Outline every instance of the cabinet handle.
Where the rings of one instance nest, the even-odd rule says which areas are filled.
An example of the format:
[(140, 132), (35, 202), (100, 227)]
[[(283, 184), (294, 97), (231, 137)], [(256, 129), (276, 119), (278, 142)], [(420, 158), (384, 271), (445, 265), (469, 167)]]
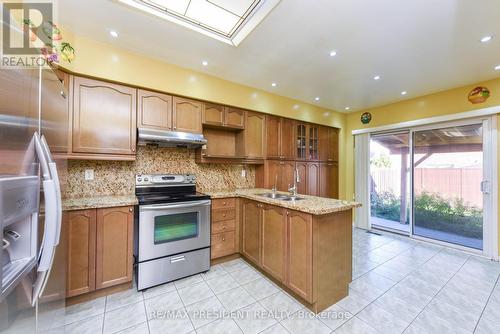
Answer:
[(133, 212), (133, 208), (129, 208), (129, 212)]

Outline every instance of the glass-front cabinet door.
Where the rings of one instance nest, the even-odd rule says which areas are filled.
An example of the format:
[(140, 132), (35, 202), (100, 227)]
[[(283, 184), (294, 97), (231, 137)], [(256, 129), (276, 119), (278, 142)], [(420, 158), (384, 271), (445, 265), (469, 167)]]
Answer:
[(311, 160), (318, 160), (318, 148), (319, 134), (319, 130), (318, 126), (314, 125), (309, 125), (309, 134), (308, 143), (309, 141), (308, 150), (308, 159)]
[(296, 151), (297, 149), (297, 159), (306, 159), (306, 155), (307, 139), (306, 125), (302, 123), (298, 123), (297, 126), (296, 137), (297, 135), (297, 146)]

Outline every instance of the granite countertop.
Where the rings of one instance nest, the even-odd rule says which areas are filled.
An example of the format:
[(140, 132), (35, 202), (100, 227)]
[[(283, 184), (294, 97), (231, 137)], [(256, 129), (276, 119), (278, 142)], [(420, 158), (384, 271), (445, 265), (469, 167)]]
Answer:
[(74, 198), (69, 198), (63, 199), (63, 210), (65, 211), (78, 210), (100, 208), (115, 207), (135, 205), (139, 203), (135, 195), (129, 195), (127, 196), (98, 196), (94, 197)]
[[(236, 197), (245, 198), (298, 211), (309, 213), (315, 215), (321, 215), (348, 210), (361, 206), (361, 204), (356, 202), (342, 200), (326, 198), (299, 194), (298, 197), (304, 198), (303, 200), (293, 201), (285, 201), (277, 199), (266, 198), (258, 195), (264, 193), (271, 192), (271, 190), (259, 188), (254, 188), (250, 189), (237, 189), (231, 190), (205, 191), (204, 193), (212, 197), (211, 199)], [(288, 195), (286, 192), (276, 192), (278, 193)]]

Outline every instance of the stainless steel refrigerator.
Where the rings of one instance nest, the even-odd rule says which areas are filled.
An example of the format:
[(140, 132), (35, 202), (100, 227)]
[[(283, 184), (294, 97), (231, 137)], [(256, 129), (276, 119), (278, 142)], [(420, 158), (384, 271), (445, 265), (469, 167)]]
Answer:
[(66, 274), (66, 242), (62, 228), (63, 216), (62, 205), (67, 167), (66, 157), (68, 140), (68, 107), (67, 90), (61, 73), (52, 69), (10, 69), (0, 68), (0, 225), (3, 235), (0, 253), (0, 276), (1, 280), (0, 301), (0, 333), (30, 333), (41, 332), (59, 327), (63, 332), (65, 306)]

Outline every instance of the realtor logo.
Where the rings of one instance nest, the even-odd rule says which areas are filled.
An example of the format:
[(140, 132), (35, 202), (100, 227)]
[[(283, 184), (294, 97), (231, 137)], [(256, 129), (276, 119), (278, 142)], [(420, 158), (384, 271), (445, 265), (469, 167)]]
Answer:
[(60, 59), (66, 62), (71, 63), (75, 56), (75, 51), (69, 42), (63, 40), (63, 37), (60, 29), (54, 22), (54, 0), (41, 1), (32, 3), (6, 2), (2, 2), (2, 12), (1, 16), (2, 20), (2, 54), (0, 67), (19, 68), (28, 68), (44, 66), (54, 63), (59, 63)]
[(52, 54), (53, 18), (53, 3), (3, 3), (2, 8), (2, 19), (3, 23), (2, 36), (2, 49), (3, 55), (39, 55), (41, 47), (45, 47)]

